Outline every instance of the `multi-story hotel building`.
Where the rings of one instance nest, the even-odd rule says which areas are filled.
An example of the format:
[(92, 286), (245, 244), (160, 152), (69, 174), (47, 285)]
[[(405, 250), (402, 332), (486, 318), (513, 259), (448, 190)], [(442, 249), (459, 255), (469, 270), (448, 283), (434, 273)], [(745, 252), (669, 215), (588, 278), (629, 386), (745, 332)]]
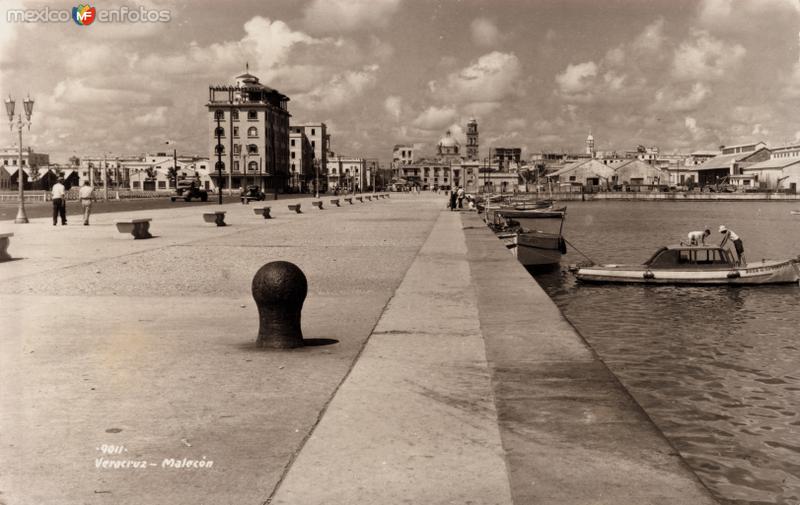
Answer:
[[(221, 188), (237, 188), (254, 183), (266, 191), (282, 191), (287, 188), (290, 178), (289, 122), (288, 97), (273, 89), (260, 83), (256, 76), (246, 72), (236, 77), (236, 85), (224, 85), (210, 86), (207, 106), (209, 113), (209, 139), (212, 176), (216, 185)], [(222, 180), (217, 180), (220, 168), (222, 173)]]

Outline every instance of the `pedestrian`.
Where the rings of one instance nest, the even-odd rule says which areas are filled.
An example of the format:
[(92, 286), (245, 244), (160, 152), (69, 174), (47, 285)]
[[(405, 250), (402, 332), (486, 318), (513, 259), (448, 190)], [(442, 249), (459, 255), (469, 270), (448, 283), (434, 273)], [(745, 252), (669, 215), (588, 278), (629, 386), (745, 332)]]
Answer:
[(744, 256), (744, 250), (742, 241), (738, 235), (731, 230), (727, 229), (725, 225), (720, 225), (719, 232), (723, 234), (723, 238), (719, 246), (722, 247), (726, 244), (729, 239), (731, 240), (733, 244), (736, 251), (738, 260), (736, 264), (742, 265), (747, 263)]
[(53, 210), (53, 225), (56, 226), (59, 215), (63, 226), (67, 224), (66, 213), (66, 207), (65, 203), (66, 199), (64, 181), (63, 177), (59, 177), (57, 181), (53, 186), (51, 191)]
[(456, 206), (457, 195), (455, 191), (451, 190), (450, 192), (449, 205), (450, 210), (453, 211), (455, 210)]
[(698, 245), (701, 243), (706, 246), (705, 242), (705, 238), (711, 235), (710, 229), (706, 229), (703, 231), (695, 231), (689, 232), (688, 237), (690, 245)]
[(463, 202), (465, 194), (463, 187), (459, 186), (457, 192), (457, 196), (458, 208), (461, 209), (463, 208)]
[(88, 180), (86, 180), (81, 188), (79, 192), (79, 196), (81, 203), (83, 211), (83, 222), (84, 226), (88, 226), (92, 208), (94, 197), (93, 189)]

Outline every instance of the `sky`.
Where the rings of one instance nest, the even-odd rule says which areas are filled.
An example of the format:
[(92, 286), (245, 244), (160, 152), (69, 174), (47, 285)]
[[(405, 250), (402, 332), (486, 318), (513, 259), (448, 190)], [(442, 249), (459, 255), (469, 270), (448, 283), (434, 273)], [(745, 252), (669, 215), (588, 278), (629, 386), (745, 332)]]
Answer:
[[(422, 153), (429, 153), (448, 128), (463, 142), (466, 122), (475, 116), (480, 130), (480, 156), (488, 156), (490, 147), (521, 147), (525, 156), (544, 151), (581, 151), (590, 130), (598, 150), (630, 150), (638, 145), (655, 146), (667, 153), (684, 153), (757, 140), (776, 146), (800, 140), (800, 0), (221, 0), (177, 1), (146, 0), (90, 4), (100, 10), (121, 8), (168, 11), (168, 22), (138, 23), (9, 22), (8, 9), (72, 9), (77, 3), (31, 0), (0, 0), (0, 96), (12, 95), (19, 103), (28, 92), (35, 101), (33, 125), (22, 141), (64, 163), (71, 155), (134, 154), (163, 150), (165, 140), (172, 140), (180, 153), (208, 155), (210, 138), (206, 106), (209, 84), (229, 84), (249, 63), (250, 72), (288, 97), (292, 124), (325, 122), (331, 135), (331, 149), (338, 154), (377, 158), (388, 164), (394, 144), (416, 144)], [(15, 145), (15, 133), (4, 144)]]

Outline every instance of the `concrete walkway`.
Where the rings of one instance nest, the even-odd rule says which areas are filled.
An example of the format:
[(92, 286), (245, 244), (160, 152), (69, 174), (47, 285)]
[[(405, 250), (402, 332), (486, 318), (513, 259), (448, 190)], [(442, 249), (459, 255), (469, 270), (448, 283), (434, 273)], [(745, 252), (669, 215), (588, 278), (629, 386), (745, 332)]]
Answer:
[[(20, 226), (2, 223), (0, 231), (15, 231), (9, 252), (20, 260), (0, 264), (0, 503), (7, 504), (331, 504), (449, 503), (478, 504), (580, 503), (707, 504), (715, 503), (656, 428), (535, 283), (474, 214), (445, 212), (443, 196), (393, 194), (391, 199), (294, 214), (285, 209), (291, 199), (272, 206), (275, 220), (263, 221), (249, 206), (226, 205), (228, 228), (204, 224), (199, 208), (181, 208), (125, 214), (152, 217), (155, 239), (135, 241), (113, 229), (118, 215), (98, 215), (92, 226), (53, 227), (47, 219)], [(279, 353), (254, 349), (258, 315), (249, 292), (252, 276), (263, 263), (279, 259), (297, 263), (310, 280), (303, 316), (304, 337), (336, 339), (339, 343)]]

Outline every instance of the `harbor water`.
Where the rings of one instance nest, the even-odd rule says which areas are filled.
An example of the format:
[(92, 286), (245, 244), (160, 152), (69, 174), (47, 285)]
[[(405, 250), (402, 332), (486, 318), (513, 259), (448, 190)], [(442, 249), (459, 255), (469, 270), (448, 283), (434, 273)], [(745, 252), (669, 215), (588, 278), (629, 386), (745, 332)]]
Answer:
[(725, 504), (774, 504), (797, 505), (800, 501), (800, 288), (797, 284), (747, 287), (689, 287), (626, 285), (589, 285), (576, 282), (565, 266), (586, 260), (575, 248), (597, 263), (643, 263), (661, 245), (680, 243), (689, 231), (711, 228), (709, 243), (720, 243), (719, 224), (724, 224), (742, 238), (748, 263), (767, 258), (797, 257), (800, 252), (800, 216), (789, 211), (800, 208), (797, 203), (748, 202), (569, 202), (564, 236), (573, 246), (562, 260), (562, 270), (535, 275), (538, 280), (577, 329), (632, 394), (709, 489)]

